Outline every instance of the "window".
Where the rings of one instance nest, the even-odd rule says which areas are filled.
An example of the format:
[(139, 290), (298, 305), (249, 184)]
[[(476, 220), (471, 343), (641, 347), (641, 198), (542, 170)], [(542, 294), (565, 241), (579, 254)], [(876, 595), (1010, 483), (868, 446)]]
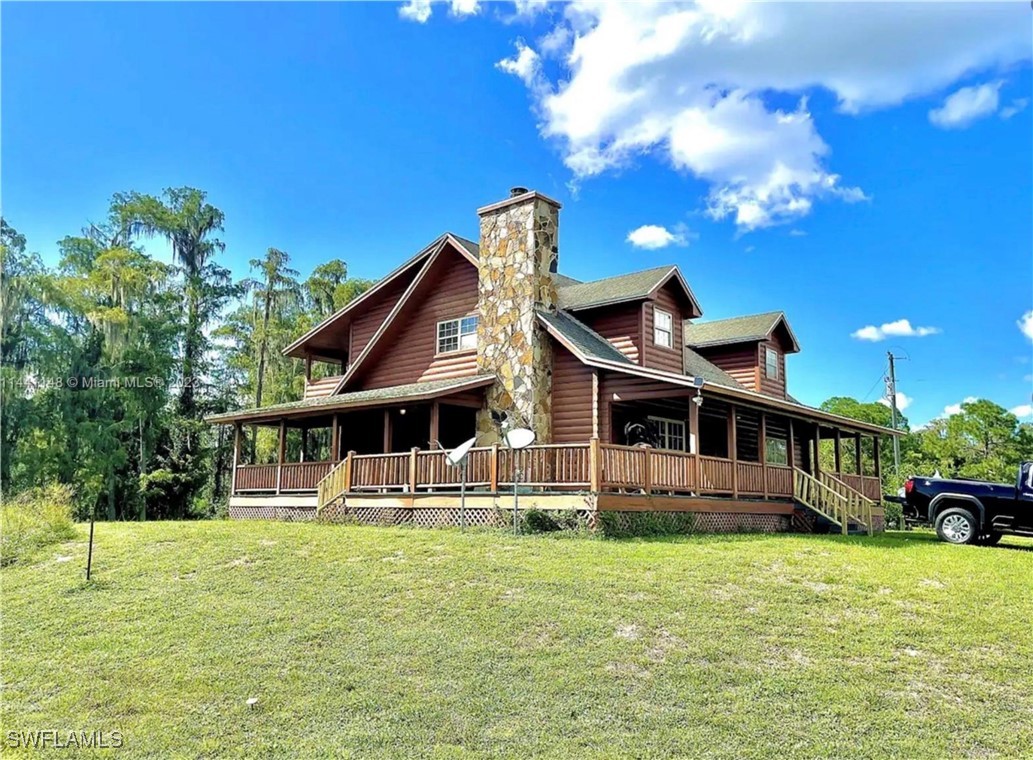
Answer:
[(768, 464), (783, 465), (788, 465), (788, 460), (787, 441), (783, 439), (771, 438), (765, 439), (766, 455), (765, 459)]
[(648, 418), (654, 427), (659, 448), (669, 450), (686, 451), (686, 422), (677, 420), (654, 417)]
[(467, 317), (439, 322), (437, 326), (437, 353), (446, 353), (477, 348), (477, 336), (478, 316)]
[(779, 376), (779, 356), (778, 352), (770, 348), (765, 348), (765, 374), (767, 378), (777, 380)]
[(663, 347), (673, 348), (673, 317), (670, 313), (654, 308), (654, 343)]

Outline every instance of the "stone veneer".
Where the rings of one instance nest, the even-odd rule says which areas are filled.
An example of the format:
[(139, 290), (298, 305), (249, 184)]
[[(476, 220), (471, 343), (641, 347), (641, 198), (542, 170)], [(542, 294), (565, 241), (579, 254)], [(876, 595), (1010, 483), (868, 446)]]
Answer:
[(548, 336), (535, 317), (535, 307), (551, 311), (556, 309), (555, 271), (557, 258), (559, 204), (536, 192), (527, 192), (477, 210), (480, 215), (478, 369), (482, 372), (495, 374), (498, 380), (487, 392), (485, 409), (478, 414), (477, 430), (483, 444), (498, 441), (498, 433), (489, 410), (506, 411), (515, 424), (534, 429), (538, 443), (552, 442), (551, 394), (552, 352)]

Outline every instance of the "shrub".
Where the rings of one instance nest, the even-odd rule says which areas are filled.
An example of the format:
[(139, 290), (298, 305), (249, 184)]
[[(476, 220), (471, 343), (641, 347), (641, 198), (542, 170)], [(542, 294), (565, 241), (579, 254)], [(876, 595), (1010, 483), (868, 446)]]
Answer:
[(522, 515), (524, 531), (534, 533), (552, 532), (560, 530), (561, 526), (554, 518), (545, 512), (533, 508)]
[(598, 528), (604, 536), (617, 538), (626, 537), (656, 536), (692, 533), (695, 525), (695, 515), (691, 513), (658, 511), (646, 512), (622, 512), (600, 511), (597, 516)]
[(0, 566), (23, 560), (42, 547), (74, 538), (75, 532), (72, 516), (73, 493), (68, 485), (50, 485), (44, 487), (27, 490), (11, 498), (4, 499), (0, 513), (2, 520), (0, 527)]
[(888, 501), (884, 503), (884, 521), (887, 528), (892, 525), (898, 528), (902, 528), (902, 506), (898, 503)]

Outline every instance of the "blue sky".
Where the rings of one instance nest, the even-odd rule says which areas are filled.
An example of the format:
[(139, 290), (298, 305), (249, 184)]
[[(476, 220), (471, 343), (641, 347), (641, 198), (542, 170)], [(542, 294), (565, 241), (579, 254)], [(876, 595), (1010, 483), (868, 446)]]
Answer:
[[(269, 245), (287, 250), (303, 273), (330, 257), (344, 258), (355, 275), (378, 277), (445, 229), (476, 238), (476, 209), (520, 183), (561, 200), (561, 270), (583, 280), (666, 263), (679, 263), (710, 319), (773, 309), (786, 311), (803, 347), (787, 369), (792, 393), (811, 404), (836, 394), (878, 400), (887, 349), (909, 358), (899, 363), (899, 388), (911, 401), (904, 414), (920, 424), (969, 396), (988, 397), (1011, 409), (1031, 404), (1031, 341), (1017, 324), (1033, 307), (1033, 137), (1028, 5), (961, 7), (965, 19), (944, 3), (913, 10), (896, 3), (852, 7), (846, 20), (819, 6), (762, 4), (731, 12), (665, 5), (618, 11), (591, 3), (543, 8), (537, 3), (479, 5), (413, 4), (403, 17), (397, 4), (2, 4), (2, 179), (4, 216), (51, 262), (57, 240), (102, 217), (112, 192), (189, 185), (204, 189), (227, 216), (225, 262), (239, 277)], [(901, 320), (932, 333), (865, 341), (851, 334)]]

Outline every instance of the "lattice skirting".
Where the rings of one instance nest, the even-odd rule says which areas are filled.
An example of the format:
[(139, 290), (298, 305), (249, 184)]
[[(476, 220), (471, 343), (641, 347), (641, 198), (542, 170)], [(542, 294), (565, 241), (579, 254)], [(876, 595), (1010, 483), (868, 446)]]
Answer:
[(885, 532), (885, 519), (883, 515), (872, 515), (872, 523), (873, 531), (877, 533)]
[(770, 514), (720, 513), (706, 512), (642, 512), (606, 511), (606, 518), (601, 518), (608, 528), (618, 534), (623, 533), (634, 534), (645, 519), (646, 522), (652, 517), (664, 524), (670, 532), (689, 533), (741, 533), (745, 532), (762, 533), (784, 532), (790, 530), (790, 519), (788, 515)]
[[(467, 508), (464, 516), (457, 507), (427, 507), (417, 508), (395, 507), (347, 507), (338, 503), (324, 508), (320, 515), (320, 521), (335, 523), (352, 523), (382, 525), (396, 525), (405, 524), (426, 528), (459, 527), (465, 522), (467, 527), (503, 528), (512, 525), (512, 510), (489, 508)], [(594, 523), (594, 512), (590, 510), (575, 510), (572, 517), (577, 524), (591, 527)]]
[(256, 507), (248, 506), (230, 506), (229, 511), (229, 519), (244, 520), (265, 519), (292, 522), (301, 522), (314, 521), (316, 517), (316, 510), (312, 507), (289, 507), (267, 506)]

